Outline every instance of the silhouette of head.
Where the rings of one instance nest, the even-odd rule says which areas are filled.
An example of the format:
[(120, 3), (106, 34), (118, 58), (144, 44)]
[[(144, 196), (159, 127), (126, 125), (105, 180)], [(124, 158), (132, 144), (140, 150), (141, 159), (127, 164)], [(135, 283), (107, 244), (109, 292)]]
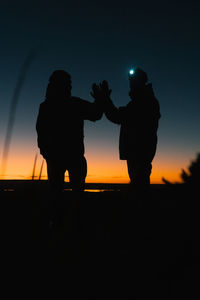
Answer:
[(129, 75), (130, 86), (130, 88), (132, 84), (135, 86), (144, 86), (147, 82), (148, 80), (147, 73), (142, 70), (143, 69), (137, 68), (134, 73), (133, 75)]
[(72, 84), (71, 83), (71, 75), (63, 70), (55, 70), (51, 75), (49, 79), (49, 82), (46, 93), (46, 100), (57, 100), (57, 101), (69, 98), (71, 95)]
[(129, 75), (129, 82), (130, 90), (129, 94), (132, 99), (134, 95), (145, 86), (148, 80), (147, 74), (142, 69), (138, 68), (137, 68), (134, 73), (133, 75)]

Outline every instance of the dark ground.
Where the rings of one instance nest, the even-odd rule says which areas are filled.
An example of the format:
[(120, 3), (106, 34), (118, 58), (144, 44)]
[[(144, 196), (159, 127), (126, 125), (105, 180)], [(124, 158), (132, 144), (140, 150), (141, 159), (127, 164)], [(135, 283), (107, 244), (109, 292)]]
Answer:
[(66, 295), (71, 299), (77, 299), (84, 297), (92, 299), (114, 299), (118, 297), (122, 299), (141, 299), (151, 296), (160, 298), (171, 297), (181, 298), (185, 296), (191, 299), (199, 298), (200, 235), (199, 198), (198, 189), (181, 186), (152, 186), (150, 191), (138, 191), (130, 192), (122, 185), (120, 191), (86, 192), (78, 198), (69, 191), (65, 191), (56, 201), (55, 218), (54, 226), (49, 226), (48, 209), (48, 198), (55, 196), (49, 195), (46, 188), (42, 188), (33, 183), (10, 192), (1, 189), (1, 208), (2, 229), (1, 246), (2, 273), (7, 289), (24, 294), (27, 288), (29, 295), (40, 292), (40, 296), (55, 293), (57, 298), (60, 291), (64, 289)]

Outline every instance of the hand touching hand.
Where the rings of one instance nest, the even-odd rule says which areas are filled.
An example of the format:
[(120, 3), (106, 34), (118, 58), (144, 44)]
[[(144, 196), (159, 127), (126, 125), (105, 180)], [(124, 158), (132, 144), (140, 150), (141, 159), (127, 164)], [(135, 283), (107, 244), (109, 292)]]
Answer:
[(108, 82), (105, 80), (100, 83), (100, 87), (102, 94), (103, 98), (105, 99), (109, 99), (112, 91), (113, 90), (109, 89), (109, 87)]
[(92, 86), (92, 92), (90, 93), (93, 98), (99, 102), (101, 102), (101, 106), (103, 103), (105, 106), (110, 99), (110, 95), (112, 91), (109, 87), (108, 82), (105, 80), (98, 85), (95, 82)]
[(93, 83), (92, 88), (92, 92), (90, 93), (91, 95), (94, 99), (98, 99), (102, 97), (102, 93), (100, 87), (95, 83)]

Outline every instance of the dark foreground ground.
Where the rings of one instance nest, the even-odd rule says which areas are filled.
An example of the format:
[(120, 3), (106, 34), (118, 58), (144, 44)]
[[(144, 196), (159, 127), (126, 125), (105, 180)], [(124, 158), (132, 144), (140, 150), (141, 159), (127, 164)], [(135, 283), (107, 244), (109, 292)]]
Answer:
[(179, 299), (184, 296), (190, 299), (195, 299), (199, 298), (200, 237), (199, 198), (198, 190), (181, 186), (152, 186), (150, 191), (129, 191), (124, 187), (117, 191), (87, 192), (80, 196), (74, 195), (69, 190), (56, 197), (56, 207), (53, 215), (55, 222), (49, 224), (48, 209), (48, 199), (54, 199), (54, 195), (48, 193), (47, 189), (36, 186), (31, 185), (11, 192), (1, 189), (1, 205), (2, 233), (1, 240), (2, 282), (8, 292), (13, 290), (16, 295), (25, 293), (28, 299), (35, 294), (41, 297), (51, 294), (59, 298), (59, 293), (64, 290), (64, 296), (73, 299), (85, 298), (92, 299), (134, 299), (142, 299), (148, 297), (159, 297), (159, 299), (175, 297)]

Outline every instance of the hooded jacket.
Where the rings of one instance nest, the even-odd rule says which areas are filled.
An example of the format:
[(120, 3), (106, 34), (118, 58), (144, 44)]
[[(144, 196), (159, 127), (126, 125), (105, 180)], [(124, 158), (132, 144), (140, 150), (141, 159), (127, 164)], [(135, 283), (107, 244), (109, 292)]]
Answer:
[(151, 84), (147, 84), (140, 92), (135, 95), (133, 99), (127, 105), (123, 107), (116, 108), (110, 99), (107, 102), (105, 112), (106, 116), (110, 121), (121, 125), (120, 132), (119, 145), (119, 149), (120, 159), (125, 160), (129, 159), (133, 157), (139, 158), (140, 157), (145, 160), (152, 161), (156, 151), (158, 122), (161, 116), (160, 113), (159, 101), (155, 97)]
[(77, 97), (71, 97), (69, 98), (58, 101), (46, 100), (40, 104), (40, 106), (36, 124), (38, 147), (40, 148), (40, 152), (45, 159), (73, 159), (84, 155), (84, 120), (96, 121), (102, 117), (102, 111), (96, 101), (92, 103)]

